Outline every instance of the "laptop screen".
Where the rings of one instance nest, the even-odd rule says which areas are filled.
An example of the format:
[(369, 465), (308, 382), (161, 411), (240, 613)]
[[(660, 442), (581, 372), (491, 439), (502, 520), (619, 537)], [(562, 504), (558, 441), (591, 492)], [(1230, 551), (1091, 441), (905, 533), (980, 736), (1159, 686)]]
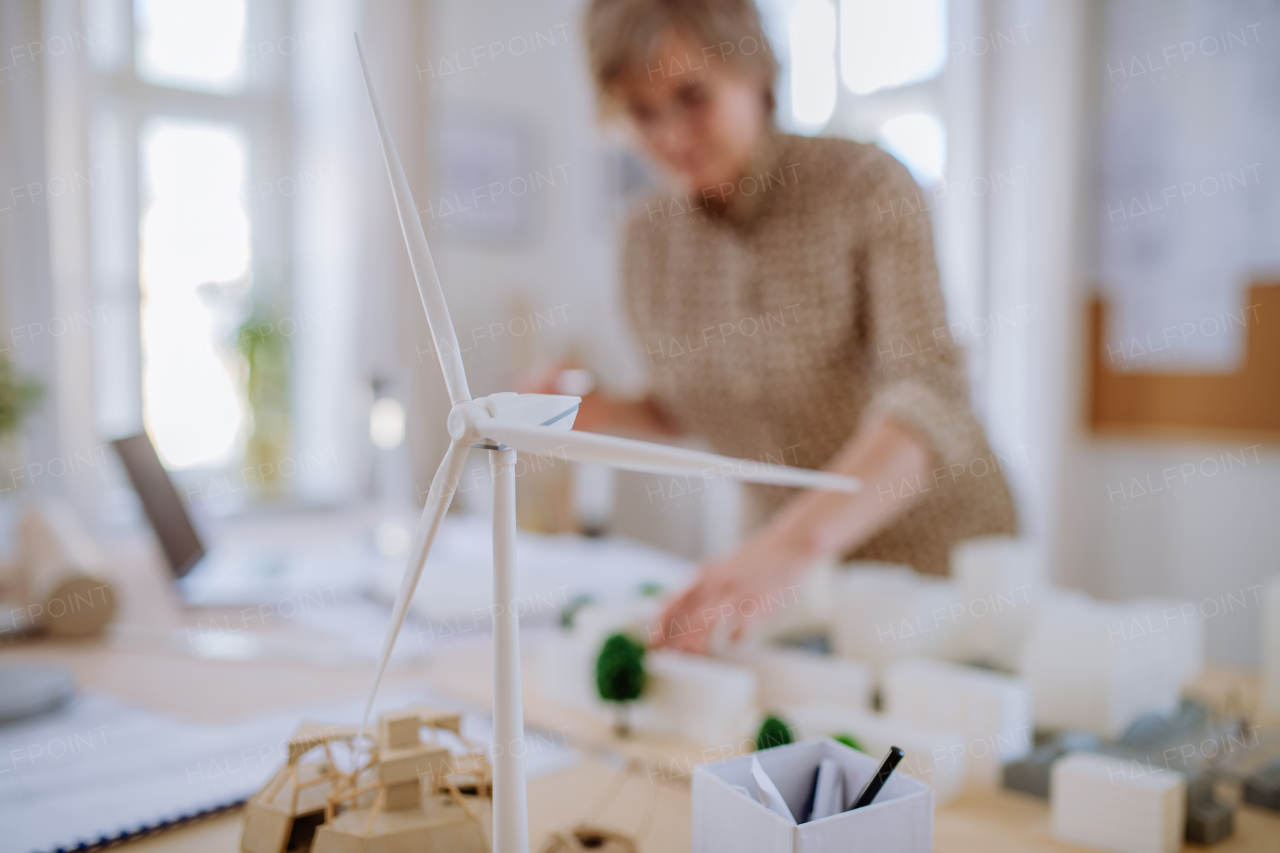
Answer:
[(111, 441), (122, 461), (175, 577), (183, 577), (204, 555), (205, 551), (180, 497), (146, 433)]

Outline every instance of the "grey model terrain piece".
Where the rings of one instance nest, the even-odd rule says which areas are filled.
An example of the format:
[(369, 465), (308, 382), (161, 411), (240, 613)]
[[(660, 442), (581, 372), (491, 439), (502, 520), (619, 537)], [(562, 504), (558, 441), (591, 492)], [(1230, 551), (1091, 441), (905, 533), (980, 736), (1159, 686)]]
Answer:
[[(1190, 756), (1180, 745), (1218, 737), (1209, 710), (1197, 701), (1184, 700), (1171, 715), (1148, 714), (1136, 720), (1118, 741), (1104, 741), (1090, 734), (1077, 732), (1062, 732), (1043, 740), (1027, 758), (1004, 765), (1003, 787), (1046, 799), (1050, 798), (1051, 769), (1057, 760), (1073, 752), (1096, 752), (1135, 762), (1139, 768), (1166, 769), (1181, 773), (1187, 778), (1187, 793), (1185, 839), (1205, 845), (1217, 843), (1232, 835), (1234, 828), (1234, 810), (1230, 805), (1216, 800), (1214, 793), (1215, 775), (1200, 750)], [(1280, 761), (1252, 776), (1246, 786), (1246, 801), (1280, 810)]]
[(1213, 775), (1206, 773), (1187, 776), (1187, 794), (1185, 839), (1189, 841), (1208, 845), (1215, 844), (1229, 837), (1234, 832), (1234, 811), (1230, 806), (1215, 799)]
[(1003, 769), (1003, 787), (1019, 791), (1044, 799), (1049, 799), (1051, 770), (1054, 762), (1071, 752), (1081, 751), (1096, 752), (1101, 749), (1101, 741), (1094, 735), (1077, 732), (1064, 732), (1056, 735), (1035, 749), (1027, 758), (1006, 764)]
[(1273, 810), (1280, 811), (1280, 758), (1255, 773), (1246, 779), (1244, 789), (1244, 798), (1245, 802)]

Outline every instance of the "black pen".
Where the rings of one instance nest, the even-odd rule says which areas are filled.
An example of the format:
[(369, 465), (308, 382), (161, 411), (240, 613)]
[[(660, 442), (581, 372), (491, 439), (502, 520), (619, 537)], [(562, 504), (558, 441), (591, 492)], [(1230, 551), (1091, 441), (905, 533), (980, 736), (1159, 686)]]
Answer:
[(895, 746), (891, 746), (886, 757), (878, 769), (868, 780), (852, 804), (846, 811), (860, 808), (871, 804), (882, 788), (890, 775), (904, 756), (903, 750)]

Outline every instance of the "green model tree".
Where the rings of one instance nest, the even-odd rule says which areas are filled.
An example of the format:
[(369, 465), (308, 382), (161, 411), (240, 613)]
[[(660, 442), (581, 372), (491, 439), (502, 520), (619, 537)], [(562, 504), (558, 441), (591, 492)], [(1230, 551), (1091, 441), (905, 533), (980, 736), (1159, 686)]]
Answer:
[(596, 685), (600, 697), (606, 701), (614, 703), (616, 711), (615, 732), (622, 738), (630, 733), (629, 714), (631, 702), (640, 697), (644, 689), (646, 678), (644, 667), (645, 646), (626, 635), (620, 633), (607, 637), (596, 663)]
[(859, 742), (851, 735), (847, 733), (837, 733), (831, 735), (832, 739), (844, 744), (856, 750), (865, 752)]
[(756, 747), (757, 751), (788, 744), (793, 743), (794, 739), (790, 728), (784, 720), (775, 715), (769, 715), (763, 721), (756, 738)]
[(592, 596), (585, 594), (580, 594), (569, 600), (566, 606), (561, 612), (559, 620), (561, 628), (568, 630), (572, 630), (574, 626), (574, 621), (579, 610), (592, 602)]

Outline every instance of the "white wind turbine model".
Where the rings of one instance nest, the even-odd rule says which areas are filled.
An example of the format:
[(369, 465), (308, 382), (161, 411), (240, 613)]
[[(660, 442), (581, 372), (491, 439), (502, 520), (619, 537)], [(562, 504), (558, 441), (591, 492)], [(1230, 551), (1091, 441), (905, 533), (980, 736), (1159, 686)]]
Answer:
[(771, 465), (685, 449), (571, 430), (580, 402), (579, 397), (503, 392), (471, 399), (455, 333), (426, 239), (401, 163), (380, 112), (357, 35), (356, 45), (411, 263), (452, 405), (447, 421), (451, 441), (430, 488), (419, 526), (416, 530), (364, 716), (366, 723), (375, 695), (437, 531), (455, 493), (469, 448), (488, 449), (494, 487), (493, 522), (493, 635), (494, 649), (493, 850), (497, 853), (526, 853), (528, 847), (526, 793), (522, 743), (523, 725), (516, 588), (514, 583), (516, 530), (514, 469), (517, 451), (635, 471), (680, 475), (714, 474), (752, 482), (854, 493), (862, 487), (856, 478), (819, 471)]

